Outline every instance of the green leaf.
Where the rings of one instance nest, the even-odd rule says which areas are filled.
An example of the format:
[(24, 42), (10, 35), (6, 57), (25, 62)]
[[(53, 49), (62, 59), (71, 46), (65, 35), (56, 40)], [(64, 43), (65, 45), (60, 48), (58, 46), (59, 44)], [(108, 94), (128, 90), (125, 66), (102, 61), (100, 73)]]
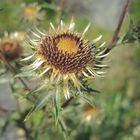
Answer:
[(34, 125), (34, 128), (37, 129), (38, 129), (39, 126), (42, 120), (43, 114), (44, 116), (43, 111), (39, 111), (37, 112), (36, 113), (32, 115), (32, 121)]
[(62, 117), (60, 117), (59, 120), (60, 121), (58, 121), (62, 131), (66, 134), (67, 130), (66, 124), (65, 123)]
[(36, 103), (29, 113), (26, 115), (28, 116), (26, 116), (24, 121), (28, 120), (32, 114), (33, 113), (39, 110), (46, 105), (47, 101), (53, 96), (53, 94), (50, 90), (49, 94), (48, 92), (47, 95), (40, 100), (40, 101)]
[(58, 87), (60, 86), (56, 87), (56, 91), (54, 100), (55, 112), (55, 122), (57, 126), (57, 124), (59, 119), (61, 108), (61, 98), (59, 94), (60, 92), (60, 87)]

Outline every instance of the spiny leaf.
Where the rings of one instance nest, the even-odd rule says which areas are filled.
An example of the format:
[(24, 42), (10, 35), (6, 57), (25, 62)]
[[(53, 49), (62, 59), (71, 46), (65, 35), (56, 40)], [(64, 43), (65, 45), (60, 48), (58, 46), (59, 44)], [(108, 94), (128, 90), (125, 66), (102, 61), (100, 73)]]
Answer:
[(31, 110), (27, 115), (28, 116), (26, 116), (24, 121), (28, 120), (32, 114), (33, 113), (41, 109), (47, 102), (52, 96), (53, 94), (51, 91), (50, 93), (46, 93), (48, 94), (42, 99), (34, 105), (34, 106)]
[(55, 98), (54, 99), (55, 113), (55, 120), (56, 126), (58, 122), (61, 109), (61, 98), (59, 94), (60, 92), (59, 93), (60, 89), (60, 88), (59, 85), (56, 89)]
[(58, 121), (62, 131), (66, 134), (67, 130), (66, 124), (65, 123), (62, 117), (60, 117), (59, 120), (60, 121)]

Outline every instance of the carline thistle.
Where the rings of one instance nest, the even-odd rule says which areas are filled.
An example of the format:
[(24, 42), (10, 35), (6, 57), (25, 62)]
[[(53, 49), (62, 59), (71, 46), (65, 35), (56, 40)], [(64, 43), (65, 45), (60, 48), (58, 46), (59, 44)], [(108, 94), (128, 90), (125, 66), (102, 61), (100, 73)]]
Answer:
[(31, 71), (35, 71), (39, 69), (38, 76), (39, 77), (44, 77), (45, 79), (45, 83), (44, 81), (43, 86), (54, 85), (55, 89), (59, 87), (59, 92), (60, 94), (64, 94), (66, 99), (69, 99), (71, 96), (74, 88), (77, 94), (82, 93), (80, 89), (85, 88), (82, 82), (85, 78), (92, 78), (96, 76), (101, 76), (106, 72), (102, 71), (98, 71), (106, 67), (108, 66), (103, 64), (102, 63), (102, 58), (106, 57), (109, 54), (104, 52), (107, 50), (103, 47), (105, 43), (105, 42), (99, 45), (100, 46), (95, 46), (95, 43), (101, 39), (102, 35), (95, 39), (91, 42), (86, 39), (85, 38), (85, 34), (88, 30), (90, 26), (90, 24), (87, 25), (87, 26), (82, 33), (75, 31), (75, 24), (73, 20), (71, 20), (70, 24), (66, 24), (61, 20), (60, 24), (56, 29), (52, 23), (50, 23), (50, 30), (46, 33), (41, 32), (38, 28), (36, 28), (36, 32), (32, 31), (32, 38), (29, 38), (29, 43), (31, 44), (31, 48), (33, 48), (34, 53), (31, 55), (23, 59), (23, 61), (30, 60), (35, 61), (28, 66), (28, 67)]
[[(23, 32), (16, 32), (8, 34), (6, 31), (3, 38), (0, 38), (0, 51), (3, 56), (6, 60), (6, 61), (10, 62), (14, 62), (15, 60), (20, 58), (23, 52), (23, 50), (22, 41), (24, 40), (24, 36)], [(0, 56), (0, 60), (2, 59)]]

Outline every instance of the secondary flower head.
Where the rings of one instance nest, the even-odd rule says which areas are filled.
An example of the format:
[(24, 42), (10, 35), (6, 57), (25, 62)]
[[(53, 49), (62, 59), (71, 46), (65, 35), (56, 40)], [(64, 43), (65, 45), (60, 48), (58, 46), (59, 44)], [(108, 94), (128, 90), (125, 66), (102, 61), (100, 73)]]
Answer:
[(21, 43), (22, 39), (23, 41), (23, 36), (20, 35), (20, 32), (14, 32), (16, 33), (12, 33), (9, 35), (6, 33), (5, 37), (1, 39), (0, 40), (0, 51), (5, 59), (8, 61), (12, 61), (18, 59), (21, 54), (23, 50)]
[(84, 108), (84, 119), (86, 122), (90, 122), (92, 120), (96, 118), (99, 112), (98, 109), (88, 104), (88, 106), (87, 104)]
[(22, 4), (22, 17), (25, 22), (30, 23), (34, 23), (38, 21), (42, 20), (45, 14), (44, 11), (41, 11), (41, 6), (36, 3), (32, 3), (28, 5), (27, 6), (24, 2), (24, 4)]
[(87, 26), (83, 32), (84, 33), (79, 33), (74, 30), (75, 24), (72, 19), (71, 24), (67, 25), (65, 25), (62, 20), (60, 24), (56, 29), (52, 23), (50, 23), (51, 27), (50, 31), (47, 33), (43, 33), (37, 29), (36, 28), (37, 32), (33, 32), (34, 37), (30, 39), (30, 42), (31, 46), (35, 52), (34, 53), (34, 54), (24, 59), (25, 60), (31, 59), (35, 59), (35, 61), (28, 67), (32, 69), (32, 70), (36, 70), (38, 69), (43, 71), (39, 73), (39, 77), (44, 76), (42, 77), (46, 77), (47, 84), (46, 82), (45, 84), (51, 85), (50, 84), (55, 86), (56, 87), (61, 86), (66, 99), (70, 98), (70, 91), (72, 91), (72, 89), (76, 89), (77, 93), (81, 93), (81, 88), (85, 88), (82, 84), (83, 79), (86, 78), (92, 78), (95, 76), (100, 76), (104, 72), (98, 71), (98, 70), (104, 67), (106, 67), (106, 65), (102, 65), (100, 59), (105, 57), (108, 54), (104, 54), (105, 50), (106, 49), (102, 49), (102, 47), (105, 43), (101, 44), (99, 47), (95, 47), (94, 43), (99, 40), (100, 40), (101, 36), (100, 36), (91, 42), (87, 40), (84, 36), (89, 27), (89, 25)]

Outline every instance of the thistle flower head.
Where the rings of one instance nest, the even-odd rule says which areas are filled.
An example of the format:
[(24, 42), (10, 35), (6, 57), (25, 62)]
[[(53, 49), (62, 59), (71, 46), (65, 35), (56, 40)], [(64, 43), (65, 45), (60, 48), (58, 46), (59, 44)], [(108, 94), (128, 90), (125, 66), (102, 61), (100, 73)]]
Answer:
[(21, 42), (23, 39), (23, 38), (21, 39), (21, 36), (17, 35), (21, 33), (16, 32), (14, 33), (9, 34), (11, 35), (6, 34), (4, 38), (0, 39), (0, 52), (3, 54), (4, 58), (8, 61), (13, 61), (18, 58), (19, 58), (19, 57), (21, 54), (23, 50), (21, 43)]
[(36, 3), (32, 3), (28, 5), (27, 6), (24, 2), (24, 4), (22, 4), (22, 17), (25, 22), (29, 23), (33, 23), (43, 19), (44, 15), (45, 15), (44, 11), (41, 11), (41, 9), (42, 7)]
[(81, 94), (81, 88), (85, 88), (82, 84), (82, 80), (86, 77), (87, 78), (92, 78), (96, 76), (100, 76), (104, 72), (98, 71), (98, 70), (106, 66), (107, 65), (102, 65), (100, 59), (105, 57), (108, 54), (104, 54), (105, 50), (106, 49), (102, 49), (103, 44), (105, 43), (102, 44), (98, 47), (96, 47), (94, 43), (99, 40), (100, 40), (101, 36), (100, 36), (91, 42), (87, 40), (84, 36), (89, 27), (89, 25), (87, 26), (83, 32), (84, 33), (79, 33), (74, 30), (75, 22), (74, 24), (73, 19), (70, 24), (66, 25), (65, 25), (62, 20), (60, 24), (56, 29), (52, 23), (50, 23), (51, 27), (50, 31), (47, 33), (43, 33), (37, 29), (36, 28), (37, 32), (33, 32), (33, 38), (30, 38), (30, 42), (31, 46), (35, 52), (34, 53), (34, 54), (24, 59), (25, 60), (31, 59), (35, 59), (35, 61), (29, 66), (27, 66), (33, 70), (37, 70), (38, 69), (43, 71), (39, 73), (39, 77), (44, 76), (42, 77), (46, 77), (47, 84), (57, 85), (61, 85), (62, 87), (63, 92), (66, 98), (70, 98), (70, 92), (73, 88), (77, 90), (79, 94), (80, 92)]

